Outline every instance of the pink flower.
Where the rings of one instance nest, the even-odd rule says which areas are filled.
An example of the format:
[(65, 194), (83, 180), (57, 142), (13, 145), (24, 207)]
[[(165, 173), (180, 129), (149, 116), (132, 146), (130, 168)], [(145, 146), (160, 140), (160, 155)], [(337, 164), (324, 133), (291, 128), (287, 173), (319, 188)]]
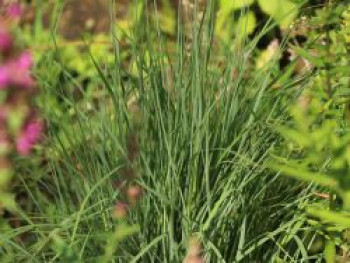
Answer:
[(0, 66), (0, 89), (4, 89), (13, 86), (20, 88), (31, 88), (35, 85), (34, 80), (31, 75), (30, 69), (32, 65), (32, 58), (30, 53), (25, 52), (16, 59), (8, 62)]
[(10, 82), (10, 76), (8, 70), (5, 66), (0, 66), (0, 90), (3, 89), (7, 88), (7, 87)]
[(12, 47), (13, 43), (11, 35), (7, 32), (0, 29), (0, 51), (1, 53), (5, 53), (9, 51)]
[(30, 88), (34, 86), (34, 81), (31, 75), (30, 69), (31, 69), (33, 63), (31, 54), (28, 52), (24, 52), (19, 56), (17, 60), (13, 61), (9, 67), (11, 69), (12, 77), (12, 85), (20, 86), (24, 88)]
[(27, 52), (25, 52), (21, 54), (16, 63), (17, 63), (18, 67), (22, 69), (28, 70), (32, 67), (33, 63), (32, 57), (31, 53)]
[(10, 4), (7, 8), (7, 13), (9, 17), (16, 18), (20, 17), (22, 14), (22, 8), (20, 4), (18, 3), (14, 3)]
[(34, 120), (30, 120), (23, 128), (17, 139), (16, 144), (16, 148), (19, 154), (25, 156), (29, 155), (30, 151), (39, 140), (43, 131), (44, 127), (43, 122), (39, 120), (35, 119)]
[(13, 75), (11, 77), (11, 85), (21, 88), (30, 89), (28, 88), (33, 88), (35, 83), (34, 80), (31, 75), (30, 71), (26, 70), (24, 70), (20, 68), (18, 68), (17, 72), (13, 67), (11, 70)]

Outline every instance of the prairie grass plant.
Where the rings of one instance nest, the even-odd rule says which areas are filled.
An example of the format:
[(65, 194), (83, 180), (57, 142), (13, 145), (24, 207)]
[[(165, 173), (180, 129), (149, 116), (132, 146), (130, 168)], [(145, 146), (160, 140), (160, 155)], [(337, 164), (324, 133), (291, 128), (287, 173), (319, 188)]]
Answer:
[[(322, 262), (318, 235), (307, 227), (304, 208), (311, 198), (316, 186), (285, 177), (266, 167), (272, 149), (282, 146), (283, 140), (275, 128), (290, 118), (287, 103), (295, 100), (315, 72), (299, 75), (291, 75), (291, 68), (280, 69), (279, 55), (286, 47), (288, 37), (282, 39), (275, 53), (259, 67), (254, 66), (258, 42), (276, 26), (272, 19), (248, 40), (247, 36), (234, 37), (229, 45), (220, 45), (214, 35), (217, 5), (211, 0), (204, 10), (195, 5), (189, 13), (192, 20), (190, 30), (185, 30), (181, 7), (178, 13), (177, 32), (172, 42), (161, 32), (157, 8), (147, 0), (135, 18), (135, 27), (129, 32), (122, 32), (111, 13), (110, 53), (98, 61), (89, 47), (90, 37), (84, 39), (85, 59), (94, 70), (87, 83), (78, 80), (63, 58), (66, 46), (61, 44), (55, 32), (62, 2), (58, 1), (50, 31), (47, 35), (49, 49), (42, 51), (36, 42), (33, 48), (38, 55), (35, 73), (41, 92), (38, 104), (46, 121), (46, 138), (30, 158), (16, 157), (16, 170), (12, 190), (16, 194), (17, 208), (6, 212), (1, 220), (0, 245), (0, 262)], [(127, 43), (129, 53), (124, 57), (122, 41)], [(249, 10), (242, 9), (242, 15)]]

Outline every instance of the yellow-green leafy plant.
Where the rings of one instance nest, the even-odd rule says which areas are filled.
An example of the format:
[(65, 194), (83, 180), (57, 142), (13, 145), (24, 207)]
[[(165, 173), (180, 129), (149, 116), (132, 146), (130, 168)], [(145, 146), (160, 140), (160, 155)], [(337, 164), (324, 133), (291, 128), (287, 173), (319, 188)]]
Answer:
[(241, 38), (252, 34), (255, 30), (258, 24), (261, 24), (261, 21), (258, 21), (256, 14), (257, 7), (264, 12), (267, 16), (271, 17), (278, 26), (283, 30), (287, 30), (296, 17), (303, 1), (281, 0), (239, 0), (235, 1), (227, 0), (220, 0), (217, 16), (216, 33), (220, 38), (226, 42), (232, 39), (233, 35), (236, 38)]
[(291, 120), (277, 129), (286, 139), (286, 146), (284, 152), (271, 163), (272, 168), (296, 179), (317, 184), (321, 193), (315, 193), (327, 200), (310, 203), (306, 209), (309, 219), (310, 226), (323, 235), (326, 240), (324, 251), (324, 258), (327, 263), (338, 262), (337, 258), (341, 255), (335, 251), (341, 250), (343, 259), (348, 259), (350, 245), (348, 235), (350, 227), (350, 143), (348, 110), (349, 100), (350, 78), (348, 74), (350, 70), (348, 40), (348, 16), (349, 8), (346, 2), (340, 3), (331, 3), (316, 11), (315, 16), (311, 18), (309, 22), (314, 27), (310, 33), (306, 48), (292, 47), (299, 55), (310, 62), (315, 73), (308, 86), (301, 94), (296, 104), (291, 107)]

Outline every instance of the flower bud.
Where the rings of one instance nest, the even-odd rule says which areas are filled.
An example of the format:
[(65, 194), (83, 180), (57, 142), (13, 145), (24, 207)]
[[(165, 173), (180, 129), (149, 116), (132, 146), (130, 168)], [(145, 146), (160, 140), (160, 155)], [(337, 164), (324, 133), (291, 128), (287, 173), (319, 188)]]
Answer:
[(127, 196), (131, 204), (133, 205), (139, 200), (142, 195), (142, 189), (138, 186), (130, 186), (127, 190)]
[(119, 219), (125, 219), (127, 215), (127, 205), (125, 203), (121, 202), (117, 202), (114, 208), (113, 215), (114, 218)]
[(199, 240), (197, 238), (193, 237), (192, 237), (189, 242), (189, 245), (187, 254), (183, 261), (183, 263), (205, 263), (205, 261), (202, 255), (202, 247)]

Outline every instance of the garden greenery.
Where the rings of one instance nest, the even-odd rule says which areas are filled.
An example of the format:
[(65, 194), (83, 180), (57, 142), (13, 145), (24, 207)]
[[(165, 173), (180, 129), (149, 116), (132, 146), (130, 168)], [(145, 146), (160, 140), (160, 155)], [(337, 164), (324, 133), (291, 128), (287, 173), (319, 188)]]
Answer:
[[(181, 1), (174, 7), (170, 1), (132, 1), (122, 20), (113, 13), (119, 2), (111, 0), (109, 4), (111, 29), (109, 34), (85, 34), (82, 39), (70, 43), (56, 32), (65, 1), (44, 4), (40, 1), (32, 1), (35, 8), (35, 23), (22, 27), (18, 24), (11, 30), (0, 28), (0, 110), (4, 106), (17, 114), (0, 115), (0, 194), (14, 193), (15, 206), (2, 206), (0, 225), (0, 262), (325, 262), (347, 262), (349, 258), (350, 199), (349, 172), (350, 152), (347, 125), (349, 116), (350, 60), (349, 38), (350, 12), (348, 1), (297, 1), (293, 0)], [(29, 53), (20, 51), (21, 45), (31, 47), (36, 62), (33, 68)], [(5, 12), (7, 17), (20, 14), (23, 3)], [(51, 23), (44, 25), (41, 20), (49, 5)], [(10, 166), (12, 177), (2, 175), (4, 160)], [(39, 136), (44, 130), (38, 115), (45, 119), (45, 136)], [(27, 93), (35, 85), (37, 93)], [(21, 97), (21, 103), (12, 103)]]

